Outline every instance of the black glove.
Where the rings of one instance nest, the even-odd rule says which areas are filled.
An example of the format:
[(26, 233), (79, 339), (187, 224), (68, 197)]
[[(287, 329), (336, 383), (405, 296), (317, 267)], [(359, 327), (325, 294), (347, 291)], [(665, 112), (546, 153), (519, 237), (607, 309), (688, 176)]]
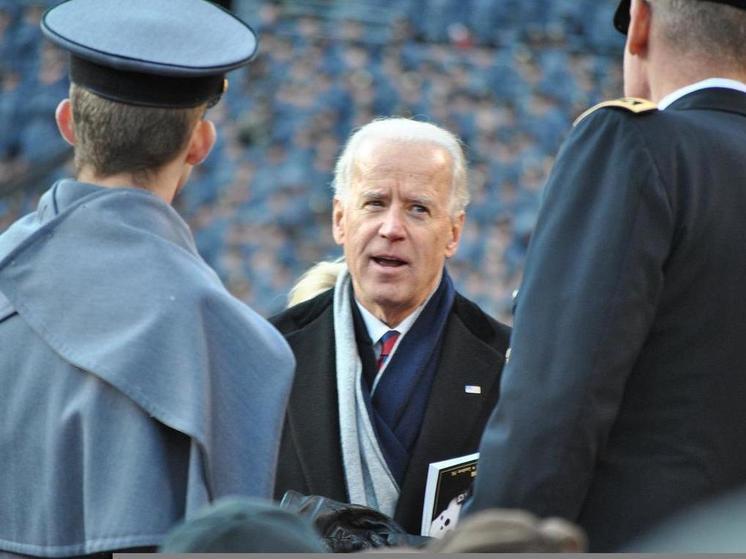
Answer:
[(284, 495), (280, 503), (280, 507), (297, 513), (310, 519), (321, 534), (330, 552), (355, 552), (373, 548), (422, 545), (424, 538), (410, 535), (395, 521), (381, 512), (366, 506), (344, 503), (320, 496), (306, 496), (290, 489)]

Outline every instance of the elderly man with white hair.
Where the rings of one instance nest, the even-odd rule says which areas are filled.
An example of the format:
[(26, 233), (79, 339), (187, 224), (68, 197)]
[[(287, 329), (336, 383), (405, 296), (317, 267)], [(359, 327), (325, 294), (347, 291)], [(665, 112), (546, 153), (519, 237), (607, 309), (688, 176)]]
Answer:
[(469, 199), (466, 163), (457, 137), (432, 124), (394, 117), (368, 123), (351, 137), (336, 166), (333, 223), (334, 240), (344, 248), (344, 260), (335, 266), (327, 262), (310, 271), (295, 289), (295, 300), (313, 296), (271, 319), (291, 345), (298, 363), (282, 440), (275, 494), (279, 498), (289, 489), (369, 506), (394, 517), (408, 532), (419, 532), (428, 464), (474, 452), (485, 423), (496, 402), (510, 331), (456, 291), (444, 264), (456, 252), (465, 222), (465, 209)]

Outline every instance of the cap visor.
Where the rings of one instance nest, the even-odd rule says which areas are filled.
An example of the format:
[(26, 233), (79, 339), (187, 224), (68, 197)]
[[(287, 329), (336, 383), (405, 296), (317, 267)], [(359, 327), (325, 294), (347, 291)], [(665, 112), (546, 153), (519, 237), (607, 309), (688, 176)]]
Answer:
[(613, 20), (614, 27), (621, 33), (626, 36), (630, 22), (630, 10), (631, 0), (621, 0), (621, 1), (615, 13)]

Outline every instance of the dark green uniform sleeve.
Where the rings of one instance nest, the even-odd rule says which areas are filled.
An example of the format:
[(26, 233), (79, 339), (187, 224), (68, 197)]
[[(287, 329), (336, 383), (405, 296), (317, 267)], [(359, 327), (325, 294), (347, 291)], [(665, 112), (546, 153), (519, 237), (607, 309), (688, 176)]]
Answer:
[(597, 454), (602, 450), (624, 394), (625, 382), (648, 332), (663, 285), (663, 268), (672, 243), (675, 213), (665, 184), (661, 181), (651, 149), (640, 131), (641, 120), (655, 117), (606, 108), (589, 116), (574, 129), (560, 152), (545, 190), (545, 196), (530, 246), (515, 316), (511, 356), (503, 375), (500, 401), (484, 432), (474, 496), (467, 508), (468, 512), (490, 507), (519, 507), (542, 516), (553, 515), (576, 519), (589, 486)]

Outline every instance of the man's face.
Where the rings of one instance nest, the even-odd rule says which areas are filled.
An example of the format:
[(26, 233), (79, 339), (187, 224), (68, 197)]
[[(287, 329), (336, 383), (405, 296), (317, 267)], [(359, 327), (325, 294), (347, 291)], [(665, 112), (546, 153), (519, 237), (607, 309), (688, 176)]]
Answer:
[(395, 326), (421, 304), (438, 285), (446, 258), (455, 254), (464, 222), (464, 213), (451, 217), (452, 158), (447, 150), (434, 144), (368, 139), (357, 150), (351, 181), (344, 199), (334, 199), (333, 228), (335, 242), (342, 245), (358, 301), (373, 314), (390, 326)]

